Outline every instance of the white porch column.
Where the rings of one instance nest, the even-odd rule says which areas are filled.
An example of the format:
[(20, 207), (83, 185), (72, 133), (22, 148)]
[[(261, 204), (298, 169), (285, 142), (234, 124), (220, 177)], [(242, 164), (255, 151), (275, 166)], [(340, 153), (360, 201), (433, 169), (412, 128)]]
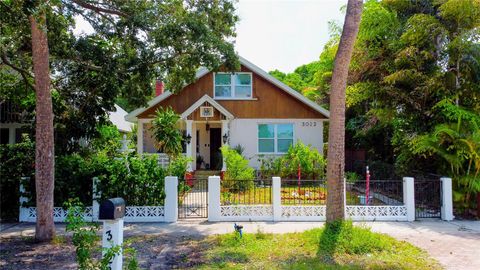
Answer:
[(407, 220), (410, 221), (414, 221), (415, 219), (415, 196), (414, 191), (415, 193), (414, 186), (414, 178), (410, 177), (404, 177), (403, 180), (403, 202), (407, 209)]
[(272, 196), (273, 216), (273, 220), (276, 221), (280, 221), (282, 216), (281, 195), (281, 178), (279, 177), (272, 177)]
[(444, 178), (440, 178), (442, 185), (442, 198), (441, 215), (441, 219), (446, 221), (450, 221), (454, 219), (453, 212), (452, 184), (452, 180), (451, 178), (443, 177)]
[(137, 153), (139, 154), (143, 154), (143, 134), (144, 124), (141, 119), (138, 119), (137, 122)]
[[(230, 121), (231, 120), (222, 120), (222, 127), (221, 138), (222, 146), (225, 145), (229, 145), (230, 135), (229, 127), (228, 125)], [(226, 164), (225, 160), (222, 155), (223, 160), (222, 161), (222, 171), (225, 172), (227, 168), (226, 169)], [(225, 134), (229, 137), (228, 138), (226, 142), (224, 144), (223, 137)]]
[(165, 192), (166, 196), (164, 204), (164, 218), (165, 222), (176, 222), (178, 217), (178, 177), (174, 176), (168, 176), (166, 177), (165, 178)]
[[(195, 157), (191, 154), (193, 153), (192, 148), (192, 140), (190, 140), (186, 147), (186, 156), (192, 158), (192, 161), (189, 161), (187, 165), (187, 172), (191, 172), (193, 171), (193, 167), (192, 163), (195, 161)], [(186, 124), (186, 131), (187, 137), (189, 134), (192, 139), (193, 137), (192, 131), (193, 129), (193, 120), (185, 120)]]
[(221, 216), (220, 191), (220, 177), (218, 176), (209, 176), (208, 179), (208, 221), (220, 221)]

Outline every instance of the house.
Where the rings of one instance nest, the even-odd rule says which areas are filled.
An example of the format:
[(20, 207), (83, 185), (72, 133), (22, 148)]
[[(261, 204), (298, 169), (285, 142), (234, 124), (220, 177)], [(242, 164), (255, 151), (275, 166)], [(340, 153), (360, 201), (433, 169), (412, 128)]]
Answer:
[[(22, 134), (28, 133), (32, 125), (32, 120), (28, 112), (23, 110), (16, 104), (10, 101), (0, 100), (0, 144), (14, 144), (22, 141)], [(108, 116), (111, 123), (116, 126), (120, 133), (124, 135), (132, 131), (132, 124), (126, 121), (125, 117), (128, 113), (115, 103), (115, 111), (108, 112)]]
[[(244, 149), (243, 155), (248, 158), (251, 166), (257, 169), (260, 165), (259, 157), (266, 156), (276, 156), (284, 154), (290, 146), (299, 140), (317, 149), (322, 154), (324, 122), (328, 121), (329, 112), (278, 80), (244, 58), (240, 57), (241, 69), (237, 72), (214, 72), (203, 67), (196, 73), (196, 81), (186, 86), (176, 94), (163, 90), (163, 84), (157, 82), (157, 96), (148, 102), (147, 107), (137, 109), (126, 116), (127, 120), (138, 124), (137, 153), (157, 153), (150, 129), (156, 110), (162, 107), (170, 107), (182, 117), (181, 126), (188, 143), (185, 147), (185, 154), (194, 160), (189, 166), (188, 171), (200, 169), (222, 169), (222, 162), (219, 148), (225, 144), (235, 147), (240, 144)], [(197, 168), (196, 156), (202, 156), (204, 163), (201, 168)]]

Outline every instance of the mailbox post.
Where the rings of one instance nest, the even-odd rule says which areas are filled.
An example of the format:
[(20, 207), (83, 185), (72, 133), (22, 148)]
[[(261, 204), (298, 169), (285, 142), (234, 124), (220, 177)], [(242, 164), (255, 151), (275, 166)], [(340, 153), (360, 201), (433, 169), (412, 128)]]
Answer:
[[(103, 249), (102, 256), (106, 255), (105, 254), (105, 249), (110, 248), (113, 246), (121, 246), (123, 243), (123, 218), (125, 214), (125, 201), (121, 198), (113, 198), (104, 201), (100, 204), (99, 211), (99, 220), (103, 221), (102, 246)], [(122, 270), (123, 254), (123, 250), (121, 250), (119, 254), (118, 254), (111, 260), (109, 265), (112, 270)]]

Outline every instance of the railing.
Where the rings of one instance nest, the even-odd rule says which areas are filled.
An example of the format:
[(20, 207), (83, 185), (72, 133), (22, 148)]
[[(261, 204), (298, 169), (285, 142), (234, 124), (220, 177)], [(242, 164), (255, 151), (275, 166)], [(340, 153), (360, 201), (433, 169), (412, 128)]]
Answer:
[(403, 180), (369, 180), (368, 199), (366, 194), (367, 192), (367, 184), (365, 180), (361, 180), (353, 183), (346, 183), (346, 201), (347, 205), (369, 205), (373, 206), (378, 205), (403, 205)]
[(221, 205), (240, 205), (238, 204), (247, 205), (272, 204), (272, 180), (270, 179), (262, 180), (257, 179), (253, 180), (221, 180)]
[(327, 193), (326, 182), (325, 180), (282, 180), (281, 187), (281, 203), (287, 205), (326, 205), (326, 197)]

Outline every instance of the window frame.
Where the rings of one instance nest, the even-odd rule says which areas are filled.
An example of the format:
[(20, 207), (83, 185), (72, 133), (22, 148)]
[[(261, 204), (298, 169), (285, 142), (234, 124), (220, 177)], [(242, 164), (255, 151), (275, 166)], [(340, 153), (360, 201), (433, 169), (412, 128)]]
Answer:
[[(216, 72), (214, 73), (213, 82), (213, 95), (214, 99), (221, 100), (249, 100), (253, 99), (253, 74), (250, 72)], [(246, 74), (250, 76), (250, 97), (237, 97), (235, 96), (236, 92), (236, 83), (235, 76), (238, 74)], [(220, 96), (216, 96), (216, 75), (218, 74), (222, 74), (222, 75), (226, 74), (230, 75), (230, 90), (231, 95), (230, 97)], [(217, 86), (227, 86), (229, 85), (224, 85), (220, 84)], [(243, 85), (246, 86), (248, 85)]]
[[(275, 123), (269, 122), (260, 122), (262, 123), (257, 123), (257, 154), (260, 155), (283, 155), (287, 153), (288, 152), (279, 152), (278, 149), (278, 141), (277, 126), (280, 125), (292, 125), (292, 145), (296, 144), (295, 143), (295, 123), (291, 122), (273, 122)], [(259, 126), (262, 125), (273, 125), (274, 127), (274, 137), (272, 138), (260, 138), (258, 132), (259, 134)], [(274, 152), (260, 152), (260, 139), (273, 139), (274, 141)], [(289, 138), (279, 138), (282, 139), (291, 139)]]

